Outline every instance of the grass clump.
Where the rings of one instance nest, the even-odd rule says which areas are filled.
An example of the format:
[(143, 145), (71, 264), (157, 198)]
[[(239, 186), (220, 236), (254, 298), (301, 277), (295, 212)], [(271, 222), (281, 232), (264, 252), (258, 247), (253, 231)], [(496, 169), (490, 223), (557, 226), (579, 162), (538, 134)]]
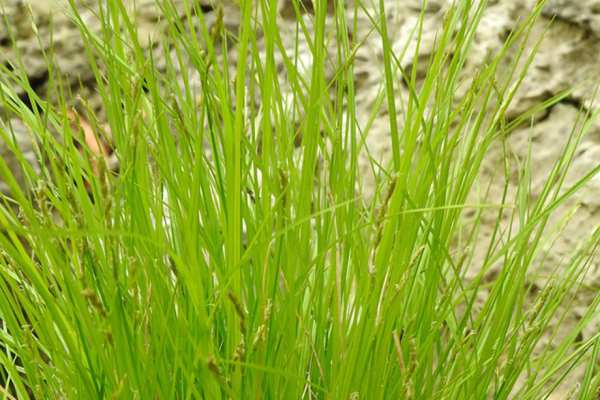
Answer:
[[(581, 399), (594, 398), (599, 382), (596, 366), (600, 335), (577, 342), (577, 337), (597, 310), (597, 300), (567, 336), (542, 346), (540, 342), (580, 284), (596, 252), (600, 232), (587, 239), (543, 286), (532, 303), (528, 301), (528, 274), (541, 260), (540, 251), (550, 216), (599, 171), (600, 166), (569, 187), (564, 184), (576, 147), (596, 115), (585, 115), (552, 170), (540, 197), (530, 197), (531, 166), (524, 162), (513, 197), (507, 187), (499, 202), (468, 204), (487, 152), (530, 116), (509, 120), (505, 114), (534, 55), (525, 51), (533, 25), (544, 5), (540, 3), (507, 39), (502, 49), (467, 81), (462, 74), (486, 1), (457, 0), (446, 14), (423, 80), (417, 78), (418, 63), (404, 71), (389, 39), (384, 0), (373, 7), (356, 1), (354, 18), (341, 0), (335, 2), (332, 16), (325, 1), (316, 1), (311, 30), (298, 15), (298, 41), (308, 43), (313, 60), (307, 74), (298, 67), (298, 52), (285, 49), (279, 32), (276, 2), (240, 0), (239, 31), (229, 33), (219, 21), (209, 29), (198, 4), (187, 1), (183, 18), (169, 1), (160, 2), (165, 24), (165, 69), (139, 45), (136, 24), (120, 0), (106, 0), (97, 10), (102, 29), (92, 32), (72, 4), (73, 19), (81, 29), (120, 169), (117, 174), (102, 159), (72, 145), (79, 135), (69, 118), (69, 96), (58, 74), (51, 73), (50, 87), (60, 100), (53, 105), (36, 95), (21, 72), (1, 71), (2, 105), (25, 123), (37, 140), (42, 169), (37, 173), (12, 146), (32, 190), (19, 187), (6, 163), (0, 159), (0, 174), (12, 189), (0, 211), (0, 295), (1, 392), (5, 398), (290, 398), (541, 399), (553, 392), (575, 367), (586, 365), (586, 375), (575, 393)], [(362, 37), (350, 41), (347, 34), (360, 12), (367, 15), (383, 46), (384, 81), (367, 126), (358, 123), (353, 61)], [(371, 160), (376, 176), (375, 189), (366, 188), (358, 167), (373, 118), (387, 106), (393, 160), (386, 166)], [(483, 259), (472, 258), (484, 212), (498, 215)], [(395, 94), (399, 85), (407, 85), (411, 95), (398, 107)], [(502, 266), (493, 281), (485, 281), (486, 272), (499, 262)], [(14, 86), (26, 90), (31, 108), (17, 96)], [(283, 58), (286, 90), (276, 68), (278, 59)], [(88, 115), (95, 134), (104, 136), (100, 123)], [(562, 99), (560, 94), (536, 109), (548, 108)], [(3, 140), (11, 142), (11, 129), (2, 127)], [(476, 213), (469, 223), (462, 216), (468, 209)], [(412, 33), (420, 44), (422, 23)], [(464, 84), (469, 88), (461, 98), (455, 95)], [(503, 168), (509, 173), (511, 160), (507, 154)], [(480, 271), (468, 280), (467, 270)], [(334, 64), (333, 79), (325, 73)]]

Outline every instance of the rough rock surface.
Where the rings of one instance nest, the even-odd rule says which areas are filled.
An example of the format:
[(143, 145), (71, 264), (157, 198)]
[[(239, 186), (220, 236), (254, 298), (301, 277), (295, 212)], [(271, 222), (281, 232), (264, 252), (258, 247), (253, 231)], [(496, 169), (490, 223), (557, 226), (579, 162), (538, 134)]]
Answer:
[(547, 5), (544, 11), (544, 15), (551, 18), (553, 17), (565, 21), (566, 23), (578, 25), (582, 29), (588, 30), (600, 38), (600, 1), (596, 0), (550, 0)]
[[(534, 194), (538, 196), (547, 174), (581, 113), (600, 105), (595, 89), (600, 83), (600, 0), (550, 0), (534, 30), (534, 38), (547, 30), (536, 57), (509, 113), (514, 116), (568, 88), (574, 89), (567, 98), (544, 115), (536, 116), (531, 127), (524, 127), (513, 133), (509, 139), (511, 149), (517, 159), (525, 159), (531, 140), (535, 174), (532, 185)], [(64, 0), (0, 0), (0, 13), (9, 21), (10, 31), (0, 20), (0, 64), (23, 66), (35, 91), (45, 96), (47, 90), (48, 70), (45, 56), (53, 44), (54, 66), (68, 76), (72, 90), (87, 98), (100, 113), (100, 101), (94, 98), (93, 75), (88, 66), (78, 32), (64, 13)], [(483, 63), (501, 47), (504, 39), (528, 7), (536, 0), (493, 0), (483, 17), (467, 67), (467, 74)], [(584, 233), (600, 226), (600, 176), (588, 184), (567, 207), (578, 207), (560, 240), (549, 244), (547, 261), (540, 271), (562, 262)], [(373, 35), (356, 54), (355, 76), (357, 91), (357, 108), (362, 111), (358, 118), (364, 124), (368, 119), (383, 78), (381, 42)], [(390, 18), (390, 35), (395, 49), (401, 49), (421, 10), (421, 0), (387, 0), (387, 11)], [(387, 110), (382, 106), (366, 139), (371, 155), (385, 164), (391, 157)], [(600, 162), (600, 124), (596, 124), (585, 139), (575, 158), (571, 181)], [(152, 0), (138, 0), (135, 12), (138, 17), (141, 42), (148, 46), (161, 29), (160, 12)], [(427, 57), (432, 49), (448, 0), (429, 0), (426, 15), (422, 48), (422, 57)], [(600, 271), (597, 264), (591, 271), (587, 289), (582, 292), (576, 308), (581, 309), (600, 287)], [(26, 128), (13, 119), (14, 143), (26, 150), (34, 165), (33, 149)], [(295, 28), (284, 19), (289, 15), (289, 1), (282, 0), (281, 19), (282, 36), (288, 39), (287, 45), (292, 46)], [(491, 179), (495, 176), (501, 153), (497, 148), (485, 162), (484, 175)], [(306, 43), (300, 43), (300, 61), (309, 69), (311, 61), (310, 52)], [(352, 32), (353, 37), (365, 37), (370, 25), (363, 16), (357, 32)], [(234, 27), (237, 16), (234, 6), (227, 12), (225, 24)], [(90, 24), (91, 29), (96, 29), (92, 11), (82, 8), (82, 15)], [(367, 180), (372, 172), (367, 158), (363, 157), (361, 167)], [(0, 137), (0, 156), (5, 157), (8, 146)], [(215, 19), (210, 7), (206, 6), (206, 18), (209, 23)], [(412, 61), (408, 55), (401, 63), (408, 68)], [(406, 94), (401, 86), (398, 90), (399, 99)], [(21, 58), (12, 48), (13, 38)], [(409, 55), (416, 44), (409, 42)], [(0, 192), (7, 189), (0, 182)], [(496, 186), (492, 190), (500, 191), (502, 187)], [(548, 29), (550, 18), (555, 20)], [(85, 0), (90, 5), (96, 0)], [(574, 324), (578, 315), (573, 315)]]
[[(0, 136), (0, 157), (10, 166), (12, 166), (12, 172), (17, 182), (23, 183), (27, 182), (26, 173), (27, 172), (16, 166), (19, 164), (12, 149), (17, 146), (22, 152), (27, 162), (35, 170), (39, 168), (38, 161), (35, 153), (34, 142), (25, 125), (19, 120), (14, 118), (5, 122), (0, 120), (0, 132), (4, 132), (5, 135)], [(9, 193), (9, 187), (7, 183), (0, 180), (0, 193)]]

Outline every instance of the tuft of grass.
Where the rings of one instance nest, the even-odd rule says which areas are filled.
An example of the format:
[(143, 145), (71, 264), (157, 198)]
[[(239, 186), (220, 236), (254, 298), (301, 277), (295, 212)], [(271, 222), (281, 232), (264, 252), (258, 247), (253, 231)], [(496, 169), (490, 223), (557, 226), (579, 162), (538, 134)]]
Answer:
[[(486, 1), (458, 0), (448, 10), (422, 80), (417, 75), (424, 15), (412, 34), (417, 42), (412, 69), (404, 70), (388, 36), (385, 1), (372, 6), (356, 0), (353, 13), (342, 0), (333, 1), (333, 16), (326, 1), (316, 1), (310, 30), (297, 5), (297, 44), (307, 43), (312, 59), (308, 72), (300, 67), (298, 46), (286, 48), (280, 35), (276, 0), (240, 0), (239, 30), (230, 33), (222, 22), (223, 12), (210, 29), (197, 2), (186, 2), (183, 17), (169, 0), (159, 2), (166, 27), (163, 42), (165, 68), (141, 47), (135, 21), (120, 0), (101, 1), (96, 11), (102, 29), (92, 32), (71, 0), (71, 15), (81, 31), (109, 129), (104, 129), (91, 110), (83, 110), (99, 140), (111, 140), (120, 171), (112, 171), (104, 158), (72, 144), (82, 138), (71, 118), (70, 95), (57, 71), (51, 70), (49, 86), (58, 101), (52, 104), (35, 94), (22, 71), (0, 67), (0, 102), (7, 111), (22, 120), (35, 138), (42, 169), (35, 171), (13, 143), (10, 127), (1, 126), (0, 134), (18, 159), (29, 190), (19, 185), (7, 163), (0, 159), (0, 175), (12, 191), (0, 207), (0, 394), (5, 398), (149, 398), (287, 398), (541, 399), (551, 394), (577, 366), (588, 366), (576, 396), (593, 399), (600, 383), (597, 367), (600, 334), (579, 342), (577, 337), (598, 310), (599, 296), (565, 337), (553, 336), (551, 321), (561, 321), (598, 250), (600, 231), (595, 231), (547, 281), (532, 301), (528, 300), (528, 275), (542, 260), (541, 248), (551, 215), (600, 171), (600, 165), (571, 186), (563, 184), (577, 146), (599, 112), (585, 114), (552, 170), (540, 196), (530, 197), (531, 166), (524, 160), (513, 196), (507, 186), (499, 202), (468, 203), (490, 148), (531, 116), (508, 120), (506, 113), (535, 53), (526, 51), (542, 2), (512, 32), (498, 53), (467, 80), (463, 71)], [(349, 39), (347, 32), (357, 25), (359, 12), (367, 16), (383, 47), (384, 80), (367, 125), (358, 122), (353, 59), (364, 38)], [(358, 167), (373, 119), (387, 106), (393, 158), (387, 166), (370, 159), (376, 178), (374, 189), (366, 187)], [(480, 246), (484, 213), (498, 215), (483, 259), (472, 258), (473, 247)], [(396, 93), (402, 83), (410, 89), (399, 121)], [(484, 279), (491, 266), (502, 265), (492, 281)], [(534, 110), (551, 107), (565, 95), (557, 95)], [(14, 91), (15, 86), (24, 89), (31, 108)], [(277, 69), (277, 59), (283, 59), (285, 83)], [(511, 159), (507, 154), (502, 167), (509, 174)], [(469, 88), (462, 97), (455, 95), (464, 84)], [(475, 277), (467, 279), (466, 272), (475, 269)], [(464, 212), (476, 215), (466, 222)]]

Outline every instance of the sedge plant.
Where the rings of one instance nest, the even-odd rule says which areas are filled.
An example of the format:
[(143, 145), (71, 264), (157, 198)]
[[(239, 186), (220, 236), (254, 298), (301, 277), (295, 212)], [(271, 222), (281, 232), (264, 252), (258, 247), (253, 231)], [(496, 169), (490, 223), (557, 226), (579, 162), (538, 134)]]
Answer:
[[(53, 102), (34, 92), (17, 60), (13, 68), (0, 67), (1, 107), (24, 122), (35, 140), (41, 171), (34, 170), (13, 142), (11, 127), (3, 123), (0, 133), (18, 160), (27, 185), (20, 185), (5, 160), (0, 160), (0, 175), (11, 189), (0, 207), (0, 397), (8, 399), (188, 399), (192, 398), (339, 399), (540, 399), (548, 397), (578, 367), (586, 371), (572, 395), (580, 399), (594, 399), (600, 382), (597, 370), (600, 335), (576, 340), (597, 311), (599, 297), (566, 336), (553, 336), (553, 322), (562, 320), (595, 257), (600, 231), (585, 239), (530, 300), (527, 276), (543, 262), (542, 245), (552, 217), (600, 170), (599, 166), (569, 186), (564, 181), (576, 149), (596, 115), (591, 111), (582, 116), (538, 197), (530, 196), (531, 165), (523, 159), (516, 185), (499, 199), (470, 200), (491, 146), (505, 143), (513, 130), (527, 124), (532, 115), (561, 101), (567, 94), (559, 94), (517, 119), (506, 114), (536, 52), (531, 32), (544, 4), (540, 2), (506, 39), (501, 49), (472, 76), (462, 75), (486, 1), (456, 0), (446, 13), (432, 55), (424, 61), (417, 44), (412, 68), (404, 68), (389, 36), (385, 2), (315, 1), (310, 29), (296, 2), (297, 41), (308, 44), (313, 61), (307, 71), (299, 67), (297, 46), (286, 47), (280, 34), (276, 0), (239, 0), (239, 29), (227, 30), (221, 13), (209, 27), (199, 3), (186, 0), (183, 13), (169, 0), (156, 2), (163, 14), (163, 65), (140, 44), (135, 19), (120, 0), (101, 1), (96, 9), (100, 30), (91, 30), (72, 0), (69, 11), (81, 34), (102, 103), (103, 122), (87, 114), (100, 140), (109, 132), (119, 169), (112, 171), (98, 155), (72, 145), (80, 135), (69, 119), (71, 93), (46, 53)], [(359, 14), (365, 15), (383, 48), (383, 80), (366, 125), (359, 122), (353, 58), (365, 38), (348, 39), (348, 30), (356, 29)], [(386, 165), (371, 158), (375, 187), (366, 186), (358, 164), (370, 152), (366, 143), (374, 120), (384, 108), (388, 114), (391, 158)], [(485, 213), (497, 219), (487, 243), (478, 233)], [(424, 13), (412, 34), (419, 45), (422, 36)], [(402, 84), (410, 93), (400, 106), (396, 94)], [(475, 245), (487, 248), (482, 259), (471, 257)], [(502, 168), (510, 175), (512, 159), (507, 151)], [(500, 264), (499, 272), (490, 281), (485, 273)], [(419, 62), (427, 64), (425, 77), (418, 77)], [(476, 215), (466, 223), (464, 213)]]

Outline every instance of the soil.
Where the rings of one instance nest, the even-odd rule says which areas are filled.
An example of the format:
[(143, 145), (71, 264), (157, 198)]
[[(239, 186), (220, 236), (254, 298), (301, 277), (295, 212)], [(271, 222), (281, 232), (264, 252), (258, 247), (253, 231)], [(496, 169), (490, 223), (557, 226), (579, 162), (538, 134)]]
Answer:
[[(600, 106), (600, 100), (594, 95), (600, 80), (600, 0), (549, 0), (534, 30), (534, 38), (545, 32), (536, 57), (509, 112), (509, 116), (514, 116), (568, 88), (573, 89), (570, 95), (543, 115), (538, 115), (529, 124), (516, 130), (508, 139), (510, 150), (515, 160), (525, 160), (531, 143), (532, 166), (535, 172), (532, 182), (533, 196), (538, 196), (547, 176), (576, 122), (586, 111)], [(18, 59), (6, 26), (0, 22), (0, 63), (18, 60), (25, 69), (35, 90), (45, 96), (47, 89), (48, 68), (44, 56), (53, 43), (56, 67), (69, 78), (73, 91), (89, 102), (98, 114), (102, 114), (100, 99), (94, 94), (93, 79), (78, 32), (65, 14), (65, 0), (0, 0), (0, 11), (10, 23), (16, 42), (16, 47), (23, 57)], [(563, 216), (570, 212), (571, 217), (557, 241), (548, 241), (546, 261), (532, 275), (532, 283), (546, 275), (572, 253), (580, 239), (600, 225), (600, 175), (582, 189), (558, 214)], [(508, 34), (534, 4), (535, 0), (491, 0), (476, 37), (474, 47), (466, 67), (465, 76), (471, 74), (500, 48)], [(366, 123), (383, 79), (383, 60), (381, 43), (373, 33), (356, 55), (355, 73), (357, 101), (361, 125)], [(392, 44), (395, 49), (402, 49), (421, 11), (421, 0), (386, 0)], [(572, 181), (600, 163), (600, 122), (590, 129), (576, 155), (568, 181)], [(385, 164), (391, 158), (387, 110), (383, 108), (376, 118), (366, 140), (371, 155)], [(142, 43), (148, 46), (161, 31), (160, 12), (152, 0), (138, 0), (136, 10)], [(426, 12), (421, 56), (425, 59), (433, 51), (436, 32), (442, 24), (442, 16), (450, 1), (429, 0)], [(591, 270), (566, 323), (567, 327), (577, 323), (585, 307), (600, 289), (600, 265), (596, 261)], [(500, 196), (503, 180), (498, 179), (503, 150), (497, 145), (485, 162), (482, 185), (488, 180), (492, 180), (491, 193)], [(294, 27), (290, 20), (290, 0), (281, 0), (281, 31), (286, 45), (292, 48)], [(27, 129), (21, 123), (0, 110), (0, 116), (4, 115), (4, 124), (14, 124), (17, 141), (28, 155), (32, 147)], [(225, 25), (235, 30), (239, 13), (231, 0), (225, 3)], [(372, 172), (365, 153), (360, 164), (371, 196), (374, 192)], [(563, 399), (582, 376), (583, 371), (578, 371), (552, 398)], [(81, 0), (81, 14), (95, 30), (94, 13), (83, 5), (95, 4), (95, 0)], [(355, 38), (364, 38), (370, 26), (368, 19), (362, 15), (358, 31), (349, 33)], [(311, 62), (309, 47), (305, 43), (300, 46), (301, 58), (307, 69)], [(600, 318), (596, 318), (595, 324), (584, 333), (583, 341), (594, 334), (600, 326)], [(401, 64), (408, 68), (413, 61), (409, 56), (415, 45), (413, 40)], [(204, 7), (209, 24), (215, 19), (213, 8), (207, 1)], [(8, 158), (6, 145), (0, 142), (0, 156)], [(483, 232), (490, 231), (494, 221), (490, 215)], [(404, 88), (398, 87), (399, 96), (407, 95)], [(6, 191), (6, 187), (0, 182), (0, 190)], [(476, 253), (481, 254), (482, 249), (475, 249)]]

